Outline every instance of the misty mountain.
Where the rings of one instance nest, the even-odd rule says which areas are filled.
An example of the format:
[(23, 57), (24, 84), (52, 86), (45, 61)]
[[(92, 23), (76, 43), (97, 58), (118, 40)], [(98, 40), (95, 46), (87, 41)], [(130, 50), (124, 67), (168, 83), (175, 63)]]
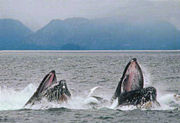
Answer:
[(116, 19), (112, 19), (108, 18), (90, 20), (82, 18), (71, 18), (64, 20), (53, 20), (43, 28), (39, 30), (28, 38), (28, 42), (34, 43), (46, 49), (81, 49), (100, 50), (123, 49), (148, 49), (146, 50), (155, 49), (180, 49), (180, 36), (180, 32), (174, 26), (167, 22), (159, 21), (154, 21), (141, 23), (137, 23), (123, 22)]
[(121, 21), (120, 19), (108, 18), (95, 19), (91, 20), (83, 18), (70, 18), (63, 20), (53, 20), (45, 26), (39, 30), (33, 33), (26, 27), (19, 22), (15, 21), (5, 20), (4, 23), (2, 19), (0, 22), (0, 36), (1, 44), (0, 49), (38, 49), (57, 50), (55, 49), (62, 50), (133, 50), (139, 50), (137, 49), (146, 50), (151, 50), (174, 49), (180, 49), (180, 31), (176, 29), (173, 25), (167, 22), (154, 20), (155, 21), (144, 21), (140, 23), (133, 22), (133, 20), (129, 21)]
[(24, 43), (26, 37), (31, 34), (32, 34), (32, 31), (20, 22), (16, 20), (10, 19), (0, 19), (0, 50), (12, 50), (25, 49), (23, 48), (28, 47), (25, 42)]

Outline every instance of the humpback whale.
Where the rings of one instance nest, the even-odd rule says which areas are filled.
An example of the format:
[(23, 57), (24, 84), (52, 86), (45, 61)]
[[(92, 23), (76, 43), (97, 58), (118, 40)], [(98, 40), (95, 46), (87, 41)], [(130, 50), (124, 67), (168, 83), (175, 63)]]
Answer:
[(129, 62), (126, 66), (124, 70), (123, 74), (119, 82), (115, 92), (113, 96), (111, 101), (112, 101), (118, 98), (118, 105), (138, 105), (142, 105), (149, 102), (154, 102), (159, 105), (159, 104), (156, 99), (157, 93), (155, 88), (154, 87), (150, 87), (144, 88), (144, 80), (142, 71), (138, 63), (136, 58), (131, 59)]
[(67, 87), (66, 81), (64, 80), (57, 81), (56, 74), (54, 70), (53, 70), (50, 72), (44, 77), (39, 86), (35, 92), (32, 96), (27, 102), (25, 105), (25, 106), (29, 104), (33, 105), (37, 102), (41, 100), (42, 98), (46, 98), (47, 100), (51, 102), (51, 101), (55, 101), (59, 103), (66, 101), (67, 101), (67, 99), (71, 97), (71, 93), (69, 91)]

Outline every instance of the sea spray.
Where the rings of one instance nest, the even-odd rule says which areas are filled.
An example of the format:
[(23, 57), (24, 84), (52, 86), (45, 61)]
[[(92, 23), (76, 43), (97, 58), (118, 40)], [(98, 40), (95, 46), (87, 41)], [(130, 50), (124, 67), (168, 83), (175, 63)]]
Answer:
[[(65, 107), (63, 108), (74, 109), (86, 109), (86, 110), (94, 108), (99, 109), (104, 108), (124, 110), (133, 110), (138, 108), (135, 106), (117, 106), (118, 104), (118, 100), (115, 100), (112, 104), (108, 103), (102, 104), (96, 99), (91, 96), (95, 91), (95, 90), (99, 88), (99, 86), (94, 87), (89, 91), (88, 95), (78, 95), (74, 96), (73, 93), (71, 98), (67, 103), (63, 103), (59, 104), (55, 102), (50, 102), (45, 99), (46, 98), (43, 99), (38, 103), (36, 105), (24, 107), (24, 105), (31, 96), (32, 96), (36, 89), (36, 86), (32, 84), (30, 84), (22, 90), (18, 91), (13, 89), (14, 88), (0, 87), (0, 110), (16, 110), (25, 108), (30, 109), (41, 109), (58, 108)], [(155, 107), (151, 109), (153, 110), (171, 110), (179, 107), (180, 105), (180, 101), (175, 100), (174, 98), (174, 94), (167, 94), (159, 93), (159, 95), (157, 98), (157, 99), (161, 105), (160, 107)], [(96, 105), (93, 105), (91, 104), (97, 104), (98, 106), (97, 108)], [(172, 105), (172, 103), (177, 105), (176, 106)], [(104, 95), (105, 97), (107, 96), (105, 95)]]
[(20, 91), (17, 91), (12, 88), (2, 87), (0, 87), (0, 110), (13, 110), (22, 109), (27, 100), (30, 98), (34, 91), (35, 91), (36, 87), (31, 84), (30, 83), (27, 87)]

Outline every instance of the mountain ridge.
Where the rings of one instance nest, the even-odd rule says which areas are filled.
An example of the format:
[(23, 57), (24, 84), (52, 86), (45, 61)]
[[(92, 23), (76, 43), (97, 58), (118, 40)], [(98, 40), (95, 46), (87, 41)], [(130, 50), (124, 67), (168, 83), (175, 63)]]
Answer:
[(135, 23), (125, 22), (117, 19), (113, 20), (112, 18), (98, 19), (94, 19), (90, 20), (85, 18), (67, 18), (69, 19), (62, 20), (56, 19), (51, 21), (46, 25), (42, 28), (34, 32), (29, 29), (19, 21), (11, 19), (6, 20), (2, 23), (3, 19), (0, 19), (0, 51), (5, 49), (10, 50), (16, 49), (15, 50), (21, 49), (28, 50), (32, 49), (47, 50), (175, 50), (180, 49), (180, 31), (176, 29), (173, 25), (167, 22), (161, 21), (152, 21), (140, 23)]

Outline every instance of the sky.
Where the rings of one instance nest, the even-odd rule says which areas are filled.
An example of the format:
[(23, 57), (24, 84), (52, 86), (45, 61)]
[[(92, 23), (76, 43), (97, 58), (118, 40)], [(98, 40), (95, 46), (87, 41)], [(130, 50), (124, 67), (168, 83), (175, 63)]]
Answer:
[(180, 0), (0, 0), (0, 18), (10, 18), (15, 19), (20, 21), (31, 29), (35, 31), (41, 28), (54, 19), (64, 19), (74, 17), (84, 17), (89, 19), (109, 17), (114, 17), (125, 18), (130, 20), (134, 20), (138, 21), (139, 20), (156, 19), (160, 20), (167, 21), (174, 25), (180, 30)]

